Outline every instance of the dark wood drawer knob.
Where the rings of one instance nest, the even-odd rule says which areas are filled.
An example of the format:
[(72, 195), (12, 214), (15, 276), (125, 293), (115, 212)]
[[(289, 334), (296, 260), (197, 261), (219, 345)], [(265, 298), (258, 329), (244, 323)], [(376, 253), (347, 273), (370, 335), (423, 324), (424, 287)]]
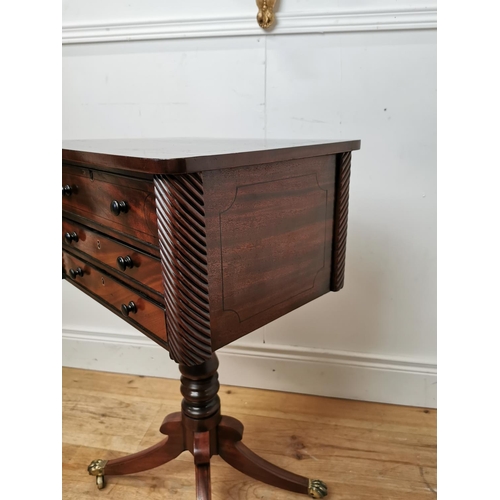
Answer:
[(128, 255), (124, 257), (120, 256), (117, 258), (117, 262), (121, 270), (124, 271), (128, 268), (132, 268), (133, 266), (133, 262), (130, 256), (128, 256)]
[(117, 216), (121, 213), (127, 213), (129, 208), (127, 202), (125, 201), (121, 201), (119, 202), (115, 200), (113, 200), (110, 205), (111, 212), (115, 215)]
[(135, 313), (137, 312), (137, 308), (134, 302), (132, 301), (130, 301), (128, 305), (126, 304), (122, 304), (121, 307), (121, 311), (124, 316), (129, 316), (130, 313)]
[(81, 267), (77, 267), (76, 270), (72, 268), (69, 271), (71, 278), (74, 280), (79, 276), (83, 277), (83, 271)]
[(78, 242), (78, 236), (76, 232), (71, 232), (73, 233), (67, 232), (64, 237), (65, 240), (67, 244), (71, 244), (74, 240), (74, 242)]
[(72, 193), (72, 189), (70, 185), (66, 185), (62, 187), (62, 194), (68, 196), (70, 196)]

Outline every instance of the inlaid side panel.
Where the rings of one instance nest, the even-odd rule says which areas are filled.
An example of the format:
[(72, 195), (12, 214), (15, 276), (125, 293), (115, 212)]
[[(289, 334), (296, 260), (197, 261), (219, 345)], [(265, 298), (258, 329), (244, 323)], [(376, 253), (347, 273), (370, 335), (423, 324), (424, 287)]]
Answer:
[(344, 281), (348, 217), (349, 191), (351, 167), (351, 152), (337, 155), (336, 193), (334, 227), (334, 239), (332, 261), (332, 272), (331, 291), (338, 291), (344, 287)]
[(256, 329), (325, 293), (330, 290), (335, 181), (335, 156), (319, 157), (215, 171), (203, 172), (205, 198), (212, 346), (214, 350)]
[(210, 313), (208, 295), (208, 280), (203, 180), (201, 174), (186, 174), (177, 176), (165, 175), (155, 176), (154, 182), (161, 262), (167, 322), (167, 331), (170, 355), (176, 362), (186, 365), (200, 364), (211, 357), (212, 351), (210, 329)]
[(242, 322), (314, 287), (316, 276), (325, 266), (326, 252), (327, 190), (319, 186), (316, 173), (246, 185), (237, 187), (234, 201), (229, 208), (220, 214), (223, 311), (234, 311)]

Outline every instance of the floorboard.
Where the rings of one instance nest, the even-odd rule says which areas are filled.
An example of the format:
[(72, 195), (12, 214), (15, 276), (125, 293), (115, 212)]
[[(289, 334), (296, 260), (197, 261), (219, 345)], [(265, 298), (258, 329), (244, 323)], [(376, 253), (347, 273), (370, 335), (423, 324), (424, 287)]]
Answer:
[[(325, 481), (329, 488), (328, 498), (334, 500), (423, 500), (436, 498), (436, 410), (337, 399), (226, 386), (221, 386), (222, 413), (240, 419), (245, 426), (244, 443), (262, 457), (293, 472)], [(175, 460), (156, 469), (129, 476), (109, 476), (105, 490), (97, 490), (94, 478), (87, 475), (86, 466), (95, 458), (111, 459), (135, 452), (159, 442), (164, 436), (157, 431), (166, 414), (180, 410), (179, 381), (172, 380), (63, 368), (63, 499), (138, 500), (195, 499), (195, 475), (191, 455), (187, 451)], [(250, 479), (229, 466), (218, 457), (213, 457), (211, 471), (213, 500), (292, 500), (308, 497), (280, 490)]]

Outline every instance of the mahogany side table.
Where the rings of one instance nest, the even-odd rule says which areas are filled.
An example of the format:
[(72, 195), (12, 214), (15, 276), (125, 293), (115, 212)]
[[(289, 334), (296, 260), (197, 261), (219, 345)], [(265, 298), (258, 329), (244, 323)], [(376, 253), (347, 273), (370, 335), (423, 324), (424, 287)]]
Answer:
[(87, 467), (100, 489), (105, 486), (104, 477), (139, 472), (162, 465), (188, 449), (194, 456), (197, 500), (210, 500), (210, 458), (218, 454), (230, 465), (253, 478), (290, 491), (321, 498), (327, 495), (327, 486), (319, 479), (310, 479), (283, 470), (257, 456), (242, 443), (243, 425), (234, 418), (221, 415), (216, 352), (219, 348), (330, 291), (341, 290), (344, 279), (351, 152), (360, 148), (360, 141), (319, 143), (247, 140), (136, 140), (65, 141), (62, 152), (62, 218), (63, 277), (171, 353), (170, 357), (179, 364), (182, 399), (181, 411), (167, 416), (159, 430), (168, 437), (144, 451), (113, 460), (96, 459)]

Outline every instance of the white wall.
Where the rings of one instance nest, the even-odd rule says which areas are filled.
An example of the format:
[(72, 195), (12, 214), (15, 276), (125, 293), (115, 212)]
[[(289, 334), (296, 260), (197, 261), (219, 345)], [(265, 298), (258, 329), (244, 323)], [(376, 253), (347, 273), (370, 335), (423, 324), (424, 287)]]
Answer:
[[(436, 3), (420, 1), (373, 1), (281, 0), (277, 13), (278, 23), (274, 31), (265, 35), (255, 22), (255, 0), (222, 0), (214, 4), (199, 0), (190, 2), (154, 1), (105, 2), (65, 0), (63, 6), (63, 139), (142, 137), (248, 137), (334, 139), (362, 139), (362, 149), (353, 156), (346, 284), (342, 292), (328, 294), (251, 334), (221, 351), (221, 380), (226, 383), (414, 405), (436, 406)], [(63, 361), (65, 365), (174, 377), (178, 368), (161, 349), (73, 287), (63, 283)]]

